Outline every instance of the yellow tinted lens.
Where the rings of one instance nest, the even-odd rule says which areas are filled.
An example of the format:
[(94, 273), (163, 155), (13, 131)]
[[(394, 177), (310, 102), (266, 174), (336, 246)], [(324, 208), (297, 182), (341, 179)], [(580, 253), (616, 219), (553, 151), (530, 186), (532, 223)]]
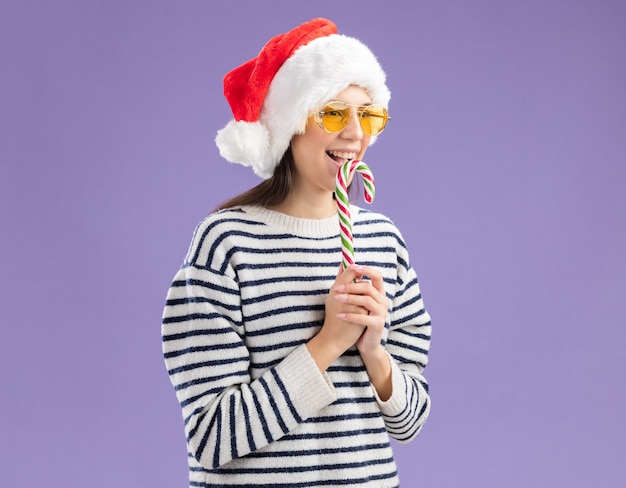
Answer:
[(321, 120), (324, 127), (328, 132), (337, 132), (346, 127), (349, 121), (350, 113), (350, 109), (345, 104), (334, 102), (324, 107), (321, 113)]
[(364, 132), (370, 135), (377, 135), (385, 128), (388, 118), (387, 110), (381, 106), (377, 106), (376, 105), (364, 107), (359, 113), (359, 118), (361, 126)]

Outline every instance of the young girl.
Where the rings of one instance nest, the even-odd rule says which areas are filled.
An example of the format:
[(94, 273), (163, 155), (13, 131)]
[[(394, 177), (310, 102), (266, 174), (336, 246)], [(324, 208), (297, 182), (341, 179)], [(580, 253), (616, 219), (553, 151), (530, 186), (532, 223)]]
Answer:
[(398, 487), (399, 482), (388, 436), (405, 443), (417, 436), (431, 409), (427, 383), (422, 373), (427, 363), (431, 326), (402, 236), (390, 220), (379, 214), (352, 207), (357, 264), (342, 270), (338, 218), (333, 194), (337, 170), (346, 160), (362, 159), (368, 146), (386, 126), (389, 95), (383, 71), (370, 50), (356, 39), (337, 34), (335, 25), (326, 19), (315, 19), (270, 40), (256, 57), (225, 75), (225, 93), (235, 118), (217, 134), (216, 142), (224, 159), (250, 166), (266, 181), (228, 202), (198, 225), (185, 261), (169, 289), (162, 325), (164, 359), (183, 412), (190, 472), (190, 487)]

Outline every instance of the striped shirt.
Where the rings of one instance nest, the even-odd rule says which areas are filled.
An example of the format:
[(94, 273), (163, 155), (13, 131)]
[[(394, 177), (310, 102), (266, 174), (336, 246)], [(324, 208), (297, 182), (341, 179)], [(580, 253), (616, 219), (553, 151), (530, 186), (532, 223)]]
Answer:
[(381, 270), (390, 307), (382, 342), (391, 359), (393, 392), (389, 400), (381, 401), (371, 383), (355, 346), (338, 358), (324, 374), (319, 371), (305, 344), (320, 330), (324, 320), (325, 300), (337, 274), (341, 254), (337, 217), (318, 220), (300, 219), (259, 207), (246, 206), (214, 213), (203, 220), (196, 229), (183, 265), (175, 276), (168, 293), (162, 324), (163, 351), (168, 372), (181, 407), (188, 449), (190, 483), (191, 487), (398, 487), (399, 482), (389, 438), (408, 443), (419, 433), (431, 407), (427, 383), (422, 373), (426, 365), (431, 332), (430, 317), (425, 310), (416, 276), (409, 263), (406, 246), (397, 228), (384, 216), (352, 206), (356, 262)]

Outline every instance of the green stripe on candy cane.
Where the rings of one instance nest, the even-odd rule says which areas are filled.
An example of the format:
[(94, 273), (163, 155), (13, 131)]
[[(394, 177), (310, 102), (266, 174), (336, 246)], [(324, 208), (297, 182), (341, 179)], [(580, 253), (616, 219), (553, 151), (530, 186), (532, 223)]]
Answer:
[(355, 172), (360, 174), (364, 183), (364, 196), (367, 203), (372, 203), (375, 193), (374, 179), (370, 168), (363, 162), (359, 160), (351, 160), (343, 164), (340, 168), (337, 174), (335, 188), (335, 193), (340, 229), (342, 260), (342, 264), (344, 269), (355, 262), (354, 251), (354, 246), (352, 230), (352, 219), (350, 209), (350, 203), (348, 195), (348, 183), (351, 177)]

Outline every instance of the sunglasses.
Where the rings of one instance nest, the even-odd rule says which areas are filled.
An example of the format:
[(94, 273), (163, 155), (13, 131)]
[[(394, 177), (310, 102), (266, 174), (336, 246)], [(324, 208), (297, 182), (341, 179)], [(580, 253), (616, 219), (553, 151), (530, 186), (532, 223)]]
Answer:
[(362, 131), (369, 135), (376, 135), (382, 132), (390, 118), (387, 111), (384, 107), (378, 105), (358, 106), (346, 104), (340, 101), (331, 101), (321, 110), (314, 113), (314, 118), (319, 127), (329, 133), (335, 133), (344, 129), (349, 123), (352, 109), (355, 109)]

